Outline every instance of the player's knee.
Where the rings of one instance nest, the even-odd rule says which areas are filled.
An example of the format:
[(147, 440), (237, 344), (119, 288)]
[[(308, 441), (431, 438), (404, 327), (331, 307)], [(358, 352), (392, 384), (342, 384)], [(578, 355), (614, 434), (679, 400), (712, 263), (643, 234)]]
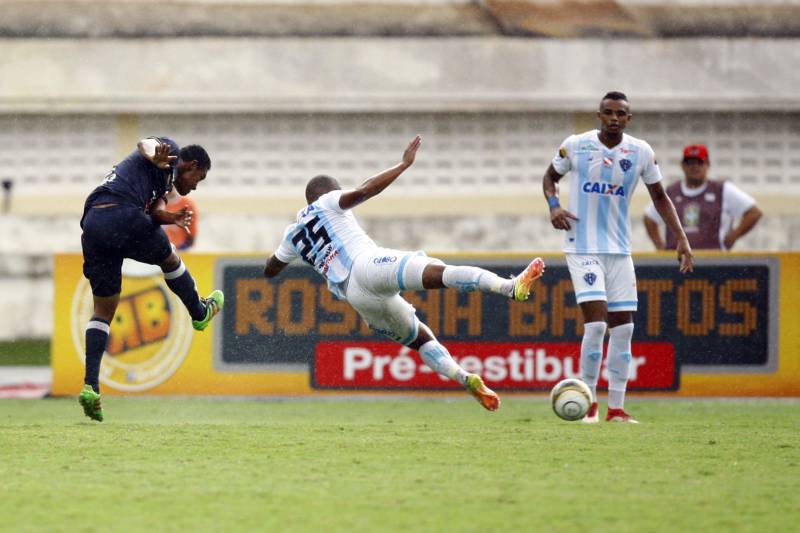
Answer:
[(417, 337), (411, 342), (406, 345), (413, 349), (418, 351), (420, 347), (429, 342), (436, 339), (431, 330), (424, 323), (420, 322)]
[(166, 260), (159, 265), (162, 271), (166, 273), (171, 272), (178, 268), (181, 263), (179, 256), (173, 252), (168, 256)]
[(422, 275), (422, 284), (424, 289), (431, 289), (444, 288), (443, 275), (445, 268), (444, 263), (435, 261), (430, 262), (424, 267)]
[(584, 333), (583, 337), (588, 341), (595, 342), (602, 345), (606, 330), (606, 323), (603, 321), (596, 321), (594, 322), (588, 322), (584, 324)]

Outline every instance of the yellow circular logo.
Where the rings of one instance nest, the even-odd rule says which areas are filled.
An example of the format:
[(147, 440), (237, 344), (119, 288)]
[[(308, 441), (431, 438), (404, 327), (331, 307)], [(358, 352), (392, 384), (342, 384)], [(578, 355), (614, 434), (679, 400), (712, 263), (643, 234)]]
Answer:
[[(191, 320), (180, 299), (169, 290), (161, 275), (153, 275), (149, 272), (140, 277), (124, 276), (120, 301), (110, 328), (110, 334), (100, 371), (100, 383), (121, 391), (145, 391), (162, 383), (175, 373), (185, 358), (192, 340)], [(93, 313), (93, 298), (88, 280), (81, 278), (72, 301), (72, 338), (78, 356), (85, 365), (85, 328)]]

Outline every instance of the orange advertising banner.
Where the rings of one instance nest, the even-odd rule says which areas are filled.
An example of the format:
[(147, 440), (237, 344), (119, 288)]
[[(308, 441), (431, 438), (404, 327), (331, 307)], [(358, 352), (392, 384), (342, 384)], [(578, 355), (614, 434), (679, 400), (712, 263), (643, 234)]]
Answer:
[[(347, 304), (332, 297), (321, 278), (306, 267), (292, 267), (276, 280), (265, 280), (260, 274), (265, 256), (188, 254), (182, 257), (203, 295), (218, 287), (226, 292), (226, 307), (205, 332), (195, 332), (182, 303), (170, 292), (157, 268), (136, 263), (124, 264), (122, 294), (101, 368), (101, 384), (104, 394), (145, 395), (297, 395), (404, 391), (431, 393), (449, 388), (428, 375), (427, 368), (410, 360), (406, 350), (371, 331)], [(679, 277), (672, 255), (646, 254), (636, 256), (639, 298), (634, 343), (640, 371), (630, 384), (633, 393), (678, 396), (800, 396), (800, 319), (790, 307), (800, 292), (800, 254), (709, 254), (701, 254), (695, 274)], [(555, 377), (555, 361), (563, 373), (575, 371), (582, 324), (562, 255), (545, 257), (549, 268), (534, 297), (521, 306), (481, 293), (458, 294), (450, 290), (427, 293), (403, 293), (462, 364), (487, 365), (485, 378), (499, 380), (492, 385), (507, 393), (546, 391)], [(66, 253), (55, 257), (54, 339), (52, 345), (53, 395), (76, 395), (82, 386), (84, 371), (84, 331), (92, 312), (91, 290), (82, 273), (82, 256)], [(504, 275), (517, 269), (530, 256), (519, 254), (438, 255), (449, 263), (483, 265)], [(369, 366), (364, 355), (373, 354)]]

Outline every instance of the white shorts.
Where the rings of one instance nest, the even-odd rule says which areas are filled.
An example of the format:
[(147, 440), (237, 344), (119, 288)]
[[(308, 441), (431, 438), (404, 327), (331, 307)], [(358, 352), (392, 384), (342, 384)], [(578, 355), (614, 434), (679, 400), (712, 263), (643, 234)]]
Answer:
[(636, 311), (638, 306), (636, 280), (633, 262), (630, 255), (608, 254), (578, 254), (566, 253), (566, 259), (578, 304), (591, 301), (607, 301), (609, 312), (624, 311)]
[(347, 300), (373, 330), (402, 344), (407, 345), (415, 340), (418, 332), (419, 322), (415, 314), (415, 308), (398, 293), (403, 290), (422, 290), (422, 276), (424, 269), (428, 264), (435, 263), (443, 264), (440, 260), (427, 257), (422, 251), (412, 252), (381, 248), (371, 252), (360, 254), (354, 261), (348, 281), (345, 296)]

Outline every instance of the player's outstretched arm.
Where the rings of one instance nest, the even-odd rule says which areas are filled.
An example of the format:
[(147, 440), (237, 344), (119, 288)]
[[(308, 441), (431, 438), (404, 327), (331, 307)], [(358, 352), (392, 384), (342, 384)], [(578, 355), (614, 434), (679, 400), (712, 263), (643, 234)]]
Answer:
[(272, 278), (278, 275), (288, 264), (278, 259), (273, 254), (267, 261), (264, 270), (264, 276), (267, 278)]
[(555, 229), (571, 230), (571, 225), (570, 220), (576, 221), (580, 220), (575, 215), (560, 206), (558, 195), (558, 182), (563, 176), (556, 171), (551, 163), (543, 176), (543, 191), (550, 210), (551, 223)]
[(680, 266), (680, 272), (684, 273), (693, 271), (694, 262), (692, 251), (673, 204), (659, 181), (651, 184), (647, 184), (648, 191), (659, 214), (667, 225), (677, 237), (677, 245), (676, 250)]
[(421, 136), (417, 135), (409, 144), (403, 155), (402, 161), (398, 164), (366, 180), (357, 188), (343, 193), (340, 198), (339, 203), (340, 208), (345, 209), (350, 209), (377, 195), (390, 185), (408, 168), (414, 163), (416, 153), (421, 143)]

